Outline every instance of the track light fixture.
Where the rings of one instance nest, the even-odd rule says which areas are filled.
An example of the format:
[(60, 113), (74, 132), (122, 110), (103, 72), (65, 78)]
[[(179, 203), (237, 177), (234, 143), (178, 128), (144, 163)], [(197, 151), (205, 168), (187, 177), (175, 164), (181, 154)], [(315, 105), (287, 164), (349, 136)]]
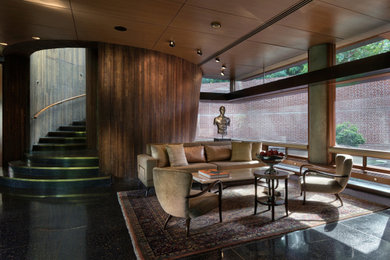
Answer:
[(220, 58), (218, 57), (216, 57), (215, 60), (218, 64), (220, 62)]
[(203, 54), (201, 49), (197, 49), (197, 53), (199, 56), (203, 56), (201, 55)]
[(220, 74), (223, 76), (225, 75), (224, 71), (222, 69)]
[(169, 46), (173, 48), (174, 46), (175, 48), (175, 42), (172, 40), (169, 41)]
[(224, 70), (226, 69), (226, 65), (222, 65), (221, 69)]
[(221, 23), (217, 21), (212, 21), (214, 22), (211, 22), (210, 26), (214, 29), (220, 29), (221, 27)]

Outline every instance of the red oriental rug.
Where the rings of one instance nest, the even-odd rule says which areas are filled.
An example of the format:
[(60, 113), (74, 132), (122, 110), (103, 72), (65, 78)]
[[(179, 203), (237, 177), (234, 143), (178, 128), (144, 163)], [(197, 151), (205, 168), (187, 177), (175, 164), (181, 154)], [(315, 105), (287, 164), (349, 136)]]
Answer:
[(303, 205), (294, 181), (290, 181), (289, 188), (289, 216), (285, 218), (285, 210), (284, 206), (275, 207), (275, 222), (271, 222), (271, 212), (267, 211), (267, 206), (258, 205), (257, 215), (254, 215), (254, 189), (253, 185), (242, 186), (225, 189), (223, 193), (223, 222), (219, 224), (218, 208), (207, 214), (191, 221), (190, 237), (186, 239), (185, 230), (185, 219), (172, 218), (166, 230), (162, 229), (167, 215), (160, 206), (156, 196), (144, 197), (144, 191), (134, 191), (118, 192), (118, 198), (132, 241), (135, 252), (138, 258), (143, 259), (174, 258), (186, 256), (246, 242), (267, 238), (340, 220), (367, 214), (387, 208), (386, 206), (371, 203), (345, 194), (341, 194), (345, 206), (340, 207), (340, 202), (332, 195), (323, 194), (307, 193), (307, 204)]

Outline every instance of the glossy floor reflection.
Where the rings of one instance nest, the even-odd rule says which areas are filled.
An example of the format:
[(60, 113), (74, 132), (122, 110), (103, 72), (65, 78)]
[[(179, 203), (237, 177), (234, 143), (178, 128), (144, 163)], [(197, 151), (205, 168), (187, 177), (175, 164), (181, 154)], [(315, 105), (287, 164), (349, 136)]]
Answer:
[[(4, 192), (0, 196), (0, 259), (136, 259), (131, 242), (116, 196), (116, 191), (134, 189), (138, 189), (137, 181), (126, 183), (118, 183), (107, 192), (99, 194), (66, 198), (39, 198), (25, 197)], [(390, 209), (376, 213), (287, 234), (270, 239), (256, 241), (189, 257), (184, 259), (389, 259), (390, 251)], [(358, 196), (390, 206), (390, 199), (351, 190), (345, 190), (349, 194)]]

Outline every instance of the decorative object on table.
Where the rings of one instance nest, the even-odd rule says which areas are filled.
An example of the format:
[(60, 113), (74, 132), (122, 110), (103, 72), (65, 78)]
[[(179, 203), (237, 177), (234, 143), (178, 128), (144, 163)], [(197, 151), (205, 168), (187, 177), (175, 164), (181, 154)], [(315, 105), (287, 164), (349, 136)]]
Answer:
[(267, 151), (263, 151), (259, 153), (261, 154), (256, 154), (256, 157), (263, 162), (270, 166), (270, 167), (265, 173), (271, 174), (275, 174), (278, 172), (274, 169), (274, 165), (275, 165), (281, 162), (285, 159), (285, 157), (284, 153), (280, 152), (280, 153), (276, 150), (269, 150)]
[(224, 171), (219, 171), (216, 169), (206, 169), (202, 170), (199, 170), (198, 173), (203, 176), (209, 178), (213, 179), (222, 178), (226, 178), (230, 176), (230, 174), (228, 172)]
[(224, 106), (221, 106), (219, 110), (220, 110), (220, 115), (214, 118), (213, 124), (217, 126), (218, 135), (219, 133), (222, 137), (222, 138), (227, 135), (227, 127), (230, 126), (230, 119), (224, 115), (226, 110)]

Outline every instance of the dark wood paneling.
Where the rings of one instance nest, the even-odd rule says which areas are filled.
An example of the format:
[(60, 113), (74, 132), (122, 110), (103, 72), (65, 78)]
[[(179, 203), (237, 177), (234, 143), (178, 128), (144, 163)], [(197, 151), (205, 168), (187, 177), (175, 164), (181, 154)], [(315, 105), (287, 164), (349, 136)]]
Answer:
[(100, 165), (102, 172), (119, 177), (132, 178), (137, 176), (136, 170), (136, 155), (145, 152), (145, 144), (153, 142), (186, 142), (195, 139), (201, 78), (202, 76), (199, 67), (180, 58), (149, 50), (108, 44), (101, 44), (99, 48), (99, 88), (98, 92), (99, 126), (99, 145)]
[[(86, 93), (85, 66), (85, 49), (81, 48), (63, 48), (57, 49), (42, 50), (34, 53), (30, 56), (31, 63), (30, 84), (30, 119), (36, 113), (47, 106), (59, 101)], [(35, 119), (31, 120), (30, 129), (31, 145), (37, 143), (40, 137), (46, 136), (47, 132), (57, 130), (58, 126), (71, 124), (74, 121), (85, 120), (86, 114), (85, 108), (86, 100), (85, 96), (77, 99), (54, 106), (42, 113)]]
[(86, 119), (87, 141), (87, 145), (89, 149), (97, 150), (97, 100), (98, 78), (98, 55), (97, 50), (91, 48), (86, 50), (86, 91), (87, 95), (86, 100)]
[(3, 152), (3, 167), (7, 168), (10, 161), (15, 160), (22, 159), (29, 146), (29, 71), (30, 61), (28, 57), (13, 55), (5, 57), (3, 81)]

